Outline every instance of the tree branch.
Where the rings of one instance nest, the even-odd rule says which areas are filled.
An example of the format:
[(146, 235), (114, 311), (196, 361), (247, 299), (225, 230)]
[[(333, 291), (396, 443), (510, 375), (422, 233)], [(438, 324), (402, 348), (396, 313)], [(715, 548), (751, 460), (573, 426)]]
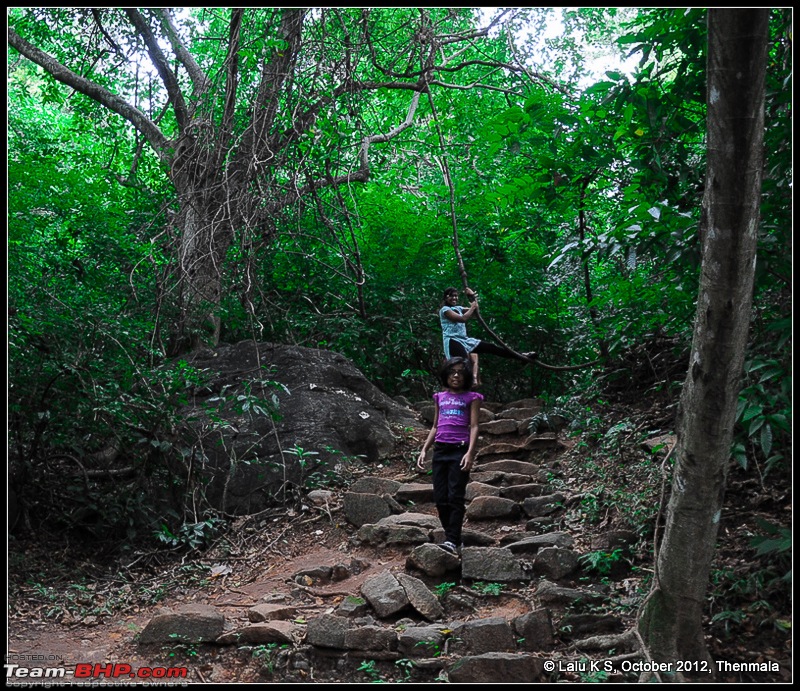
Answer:
[(189, 122), (190, 116), (176, 77), (170, 68), (164, 55), (148, 23), (137, 9), (127, 8), (125, 12), (131, 22), (145, 43), (148, 53), (166, 88), (174, 109), (179, 128), (184, 131)]
[(226, 58), (227, 74), (226, 81), (225, 102), (218, 148), (218, 154), (225, 150), (232, 132), (233, 121), (238, 90), (238, 71), (239, 67), (238, 58), (238, 52), (240, 44), (240, 34), (244, 11), (240, 9), (233, 9), (229, 30), (229, 48)]
[(157, 8), (155, 12), (161, 21), (162, 29), (169, 39), (176, 56), (181, 63), (185, 67), (194, 87), (193, 96), (197, 97), (207, 91), (211, 86), (211, 81), (185, 47), (173, 22), (171, 11), (167, 8)]
[(432, 86), (438, 86), (449, 89), (458, 90), (470, 90), (475, 88), (479, 88), (492, 91), (497, 91), (506, 94), (516, 96), (521, 96), (520, 92), (510, 89), (489, 85), (478, 81), (465, 85), (460, 85), (448, 83), (437, 80), (433, 80), (428, 83)]
[(142, 111), (103, 87), (71, 71), (51, 56), (31, 44), (20, 36), (13, 28), (8, 27), (8, 43), (26, 58), (43, 68), (58, 81), (95, 101), (124, 118), (145, 136), (151, 146), (160, 157), (164, 156), (167, 139), (159, 129)]
[(281, 100), (276, 96), (290, 75), (290, 66), (299, 52), (301, 33), (304, 21), (306, 9), (289, 8), (282, 11), (279, 37), (287, 43), (283, 50), (273, 49), (271, 60), (265, 59), (262, 68), (262, 73), (257, 95), (252, 110), (252, 123), (245, 135), (243, 153), (247, 157), (251, 157), (260, 142), (268, 142), (267, 135), (274, 121)]
[(310, 183), (284, 198), (278, 206), (282, 208), (291, 204), (314, 188), (315, 190), (330, 186), (337, 186), (354, 182), (366, 182), (370, 177), (369, 154), (369, 147), (375, 143), (384, 143), (389, 141), (411, 126), (413, 122), (421, 93), (419, 89), (413, 96), (406, 118), (401, 124), (384, 134), (377, 134), (368, 136), (363, 139), (358, 158), (359, 166), (357, 170), (340, 176), (322, 178)]
[(107, 32), (102, 23), (99, 8), (92, 8), (91, 12), (98, 29), (109, 44), (120, 57), (127, 60), (127, 57), (122, 49)]

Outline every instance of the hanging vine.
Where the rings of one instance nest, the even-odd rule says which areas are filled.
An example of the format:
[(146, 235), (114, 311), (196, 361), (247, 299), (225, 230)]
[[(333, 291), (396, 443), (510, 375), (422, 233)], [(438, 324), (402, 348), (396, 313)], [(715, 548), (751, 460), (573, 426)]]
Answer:
[[(449, 192), (450, 217), (452, 228), (452, 242), (464, 291), (468, 286), (468, 279), (466, 269), (460, 249), (455, 201), (455, 191), (448, 163), (448, 158), (437, 112), (430, 89), (426, 91), (431, 108), (433, 119), (442, 153), (440, 158), (442, 173)], [(553, 371), (569, 371), (587, 368), (599, 363), (602, 359), (597, 359), (580, 365), (564, 366), (550, 365), (538, 359), (529, 361), (545, 369)], [(496, 342), (511, 351), (521, 359), (525, 359), (523, 355), (512, 348), (488, 326), (478, 309), (476, 313), (479, 322)]]

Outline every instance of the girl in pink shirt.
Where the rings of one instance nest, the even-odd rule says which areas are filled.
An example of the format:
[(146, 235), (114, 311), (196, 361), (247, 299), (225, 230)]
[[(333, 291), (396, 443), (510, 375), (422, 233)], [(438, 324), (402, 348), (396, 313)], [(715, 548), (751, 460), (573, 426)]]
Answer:
[(460, 549), (462, 528), (466, 508), (465, 493), (476, 450), (480, 404), (484, 397), (480, 393), (472, 391), (473, 376), (469, 361), (461, 357), (453, 357), (444, 363), (439, 373), (439, 378), (445, 389), (434, 394), (435, 412), (431, 430), (420, 452), (417, 462), (418, 470), (425, 470), (426, 453), (433, 445), (432, 472), (434, 500), (445, 535), (445, 540), (440, 547), (456, 555)]

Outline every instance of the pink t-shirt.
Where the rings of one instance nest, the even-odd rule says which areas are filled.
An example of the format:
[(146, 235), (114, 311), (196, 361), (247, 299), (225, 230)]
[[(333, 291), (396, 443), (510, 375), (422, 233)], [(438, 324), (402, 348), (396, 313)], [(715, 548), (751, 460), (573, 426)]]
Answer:
[(482, 401), (485, 397), (480, 392), (468, 391), (454, 394), (448, 391), (434, 393), (433, 398), (438, 403), (439, 413), (435, 442), (448, 443), (460, 443), (469, 441), (470, 423), (470, 410), (472, 402), (477, 399)]

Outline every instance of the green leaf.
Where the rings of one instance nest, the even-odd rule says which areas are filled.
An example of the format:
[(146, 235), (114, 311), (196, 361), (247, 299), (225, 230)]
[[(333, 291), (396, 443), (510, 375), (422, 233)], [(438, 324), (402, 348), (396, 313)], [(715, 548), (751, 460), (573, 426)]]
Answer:
[(633, 112), (634, 112), (632, 103), (628, 102), (625, 105), (623, 113), (624, 121), (625, 125), (630, 125), (632, 121), (633, 117)]
[(759, 405), (755, 405), (746, 410), (742, 418), (742, 421), (745, 422), (763, 413), (763, 407)]
[(607, 91), (617, 85), (613, 82), (601, 81), (587, 88), (584, 94), (589, 94), (603, 92)]
[(772, 447), (773, 439), (773, 435), (771, 427), (769, 424), (765, 424), (761, 429), (760, 444), (763, 452), (765, 456), (769, 457)]
[(744, 470), (746, 470), (748, 465), (748, 460), (745, 447), (742, 443), (736, 443), (733, 448), (731, 454), (734, 459), (740, 467)]
[(765, 422), (765, 417), (759, 417), (753, 419), (748, 429), (748, 435), (752, 437), (761, 429)]
[(772, 423), (774, 423), (776, 427), (785, 431), (790, 432), (791, 428), (788, 419), (786, 415), (778, 413), (778, 414), (771, 415), (767, 416), (768, 420)]

